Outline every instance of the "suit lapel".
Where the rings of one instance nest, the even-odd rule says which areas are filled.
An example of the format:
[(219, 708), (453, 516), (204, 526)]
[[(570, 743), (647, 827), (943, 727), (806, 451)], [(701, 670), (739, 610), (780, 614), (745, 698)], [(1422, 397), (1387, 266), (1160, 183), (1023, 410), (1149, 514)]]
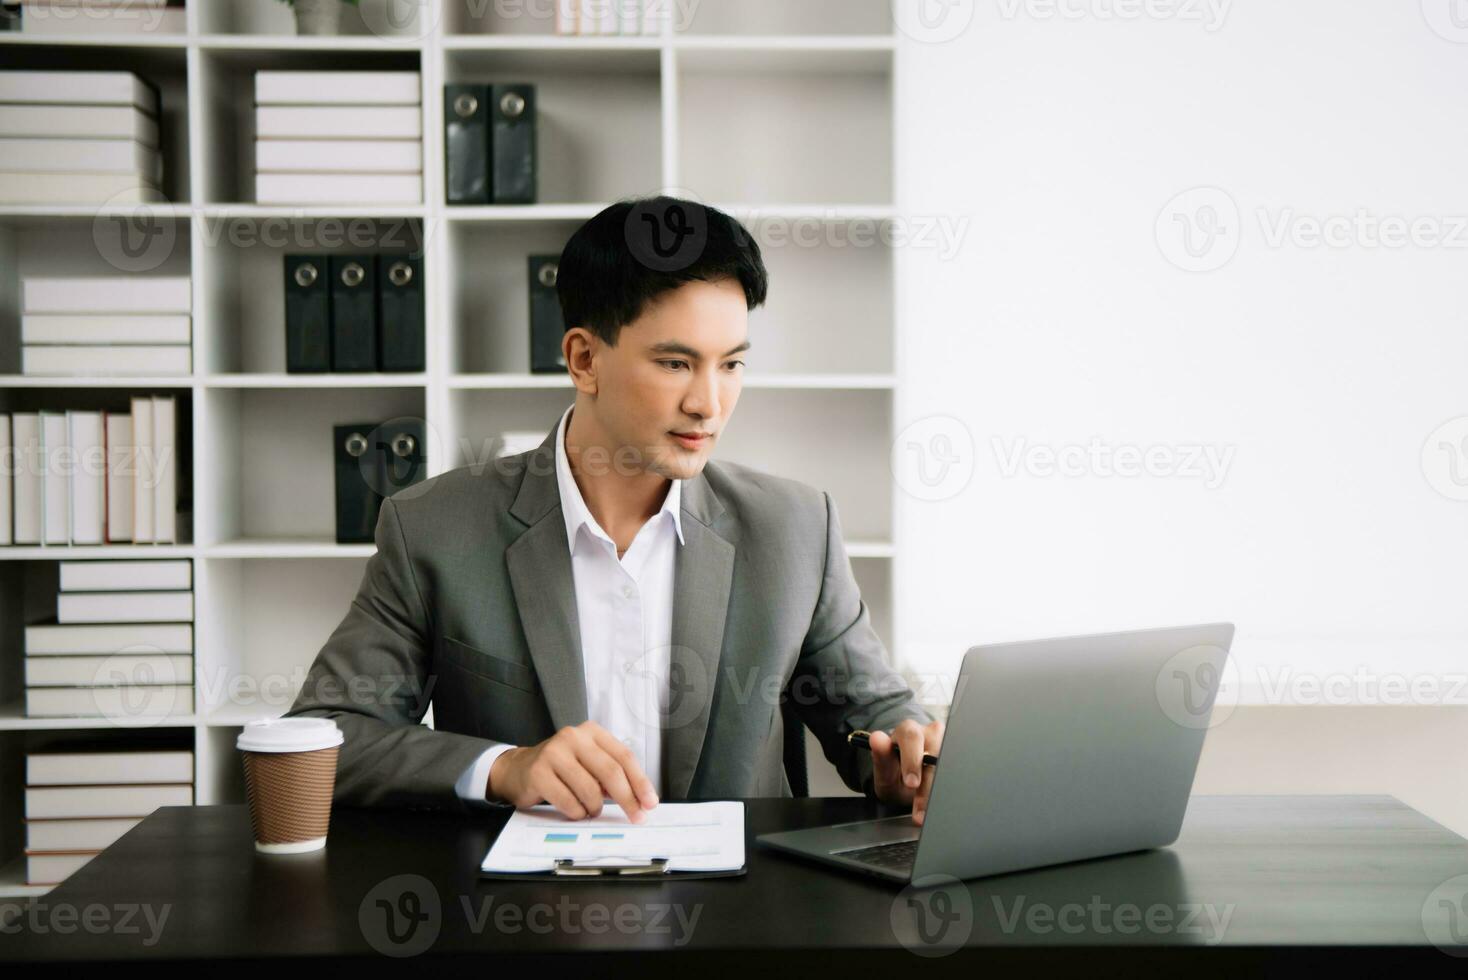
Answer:
[(718, 674), (734, 567), (735, 546), (712, 529), (713, 521), (723, 509), (702, 473), (682, 486), (682, 511), (692, 520), (684, 520), (684, 540), (675, 557), (674, 602), (666, 749), (667, 789), (671, 799), (686, 799), (704, 747)]
[[(686, 798), (702, 754), (710, 720), (734, 571), (735, 546), (712, 528), (724, 509), (702, 472), (681, 487), (684, 541), (676, 550), (669, 702), (665, 756), (668, 797)], [(539, 447), (526, 455), (526, 468), (510, 513), (529, 527), (504, 552), (523, 629), (552, 720), (556, 728), (582, 723), (588, 716), (585, 674), (571, 558), (561, 513), (555, 466), (555, 428)]]
[(558, 728), (581, 723), (589, 717), (571, 558), (561, 515), (555, 471), (555, 428), (543, 443), (527, 456), (526, 470), (510, 513), (530, 527), (507, 548), (505, 556), (520, 619), (553, 724)]

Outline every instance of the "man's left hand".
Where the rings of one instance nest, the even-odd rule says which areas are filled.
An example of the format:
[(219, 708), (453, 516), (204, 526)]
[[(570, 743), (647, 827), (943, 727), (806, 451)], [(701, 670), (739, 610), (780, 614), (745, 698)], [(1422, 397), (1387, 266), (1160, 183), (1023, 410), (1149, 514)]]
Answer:
[(868, 739), (873, 761), (873, 785), (875, 794), (882, 802), (900, 806), (911, 805), (913, 823), (922, 825), (933, 780), (934, 768), (922, 766), (923, 754), (938, 755), (942, 739), (943, 723), (936, 720), (925, 726), (911, 719), (905, 719), (890, 732), (873, 731)]

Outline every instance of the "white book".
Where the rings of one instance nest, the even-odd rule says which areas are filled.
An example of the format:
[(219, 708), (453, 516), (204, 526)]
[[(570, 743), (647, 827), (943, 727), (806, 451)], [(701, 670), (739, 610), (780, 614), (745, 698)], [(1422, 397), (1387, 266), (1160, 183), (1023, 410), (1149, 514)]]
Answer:
[(84, 785), (148, 784), (188, 783), (193, 782), (194, 756), (192, 751), (181, 749), (165, 749), (155, 750), (126, 748), (91, 751), (42, 751), (27, 753), (25, 784), (30, 787), (57, 785), (71, 786)]
[(158, 463), (155, 470), (156, 482), (153, 495), (154, 509), (153, 540), (157, 543), (176, 544), (177, 450), (176, 399), (173, 395), (155, 396), (153, 401), (154, 449)]
[(604, 35), (614, 35), (618, 33), (619, 10), (620, 0), (595, 0), (597, 7), (598, 15), (597, 34)]
[(257, 172), (323, 173), (347, 173), (360, 172), (421, 174), (423, 167), (421, 142), (406, 140), (257, 140), (255, 144)]
[(154, 446), (153, 419), (153, 404), (150, 397), (131, 397), (130, 403), (133, 432), (131, 443), (135, 448), (133, 471), (133, 499), (134, 503), (133, 538), (136, 543), (154, 543), (154, 502), (157, 462)]
[(135, 175), (115, 174), (38, 173), (0, 173), (0, 204), (82, 204), (86, 205), (163, 203), (165, 199), (157, 187)]
[(388, 106), (261, 106), (256, 109), (256, 134), (258, 138), (315, 139), (329, 138), (350, 139), (422, 139), (422, 115), (420, 107)]
[(158, 112), (158, 92), (131, 71), (99, 71), (7, 70), (0, 73), (0, 102), (8, 103), (65, 105), (76, 104), (134, 106), (154, 115)]
[(120, 561), (62, 561), (59, 566), (59, 589), (64, 592), (103, 591), (141, 591), (184, 590), (192, 588), (191, 562), (187, 559)]
[(573, 35), (578, 33), (579, 0), (556, 0), (556, 34), (561, 35)]
[[(190, 716), (193, 711), (193, 690), (191, 686), (134, 684), (125, 686), (43, 688), (31, 687), (25, 689), (26, 716), (32, 718), (99, 718), (122, 722)], [(96, 815), (128, 815), (122, 813)]]
[(13, 489), (18, 465), (12, 452), (12, 432), (10, 415), (0, 413), (0, 545), (8, 546), (12, 544), (14, 519), (13, 508)]
[(89, 345), (188, 345), (191, 341), (191, 316), (187, 314), (26, 314), (21, 317), (21, 344), (50, 345), (78, 344)]
[(423, 202), (422, 176), (405, 174), (349, 174), (261, 173), (256, 175), (256, 202), (262, 204), (415, 204)]
[(119, 654), (104, 656), (46, 656), (25, 658), (25, 683), (28, 688), (60, 687), (69, 688), (129, 685), (140, 683), (178, 684), (189, 685), (193, 683), (193, 659), (190, 655)]
[(192, 300), (190, 277), (179, 277), (134, 275), (129, 276), (75, 277), (27, 277), (22, 279), (22, 313), (190, 313)]
[(157, 784), (27, 788), (25, 792), (25, 819), (39, 819), (98, 817), (145, 817), (161, 806), (193, 805), (193, 786), (186, 784)]
[(92, 623), (130, 623), (185, 622), (194, 620), (193, 593), (189, 591), (154, 591), (150, 592), (102, 592), (60, 593), (57, 597), (57, 621), (61, 624)]
[(188, 654), (193, 652), (193, 627), (187, 623), (147, 623), (139, 624), (62, 625), (58, 624), (38, 624), (26, 626), (24, 634), (24, 652), (27, 657), (46, 656), (109, 655), (121, 652), (176, 654)]
[(69, 410), (66, 414), (71, 455), (74, 461), (70, 482), (71, 543), (75, 545), (100, 545), (104, 541), (106, 464), (102, 412)]
[(132, 440), (132, 417), (122, 413), (105, 413), (105, 431), (107, 458), (107, 500), (106, 539), (108, 543), (132, 542), (133, 529), (133, 508), (134, 476), (133, 469), (136, 465), (136, 455)]
[(67, 420), (64, 413), (42, 411), (40, 415), (44, 466), (43, 544), (70, 544), (70, 475), (71, 467)]
[(110, 846), (141, 822), (141, 818), (83, 818), (81, 819), (35, 820), (26, 822), (27, 849), (31, 851), (98, 851)]
[(66, 16), (59, 16), (53, 11), (44, 17), (34, 17), (28, 8), (22, 20), (22, 33), (57, 36), (128, 35), (182, 34), (186, 32), (186, 17), (184, 8), (130, 9), (124, 6), (116, 6), (109, 10), (72, 11)]
[(417, 72), (371, 71), (266, 71), (255, 72), (255, 101), (257, 105), (398, 105), (420, 106), (421, 102), (421, 75)]
[(114, 106), (65, 105), (61, 106), (0, 104), (0, 137), (74, 137), (90, 139), (125, 139), (137, 141), (149, 147), (159, 146), (158, 121), (137, 107)]
[(13, 480), (14, 532), (12, 541), (17, 545), (36, 545), (42, 542), (44, 519), (44, 451), (39, 413), (17, 413), (12, 414), (12, 442), (15, 453), (15, 470)]
[(84, 139), (0, 138), (0, 172), (44, 172), (62, 174), (125, 174), (134, 176), (155, 187), (161, 182), (163, 169), (160, 151), (128, 139)]
[(641, 33), (648, 35), (661, 35), (669, 22), (671, 13), (670, 0), (642, 0), (642, 8), (640, 21)]
[(189, 375), (192, 370), (190, 345), (74, 345), (23, 345), (22, 350), (22, 374), (34, 376), (170, 376)]
[(28, 850), (26, 858), (26, 884), (31, 885), (52, 885), (61, 883), (94, 858), (99, 851), (75, 853), (32, 853)]
[(616, 0), (618, 7), (618, 33), (625, 35), (641, 34), (641, 12), (642, 0)]

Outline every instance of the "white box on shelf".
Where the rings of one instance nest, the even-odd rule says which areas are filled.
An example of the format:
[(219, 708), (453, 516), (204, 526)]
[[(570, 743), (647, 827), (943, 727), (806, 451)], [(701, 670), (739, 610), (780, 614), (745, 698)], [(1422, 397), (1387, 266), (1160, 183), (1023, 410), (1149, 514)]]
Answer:
[(125, 71), (31, 70), (0, 71), (0, 103), (65, 105), (70, 104), (135, 106), (155, 116), (158, 111), (158, 91), (134, 73)]
[(25, 658), (24, 675), (27, 688), (79, 688), (109, 686), (127, 686), (145, 678), (151, 683), (189, 685), (193, 683), (193, 656), (135, 653), (119, 653), (105, 656), (41, 656)]
[(193, 628), (191, 623), (93, 624), (68, 625), (48, 623), (26, 626), (24, 636), (24, 652), (27, 657), (43, 656), (106, 655), (122, 652), (146, 652), (172, 654), (193, 653)]
[(53, 106), (0, 104), (0, 137), (74, 137), (90, 139), (118, 139), (133, 140), (151, 148), (159, 145), (159, 127), (156, 118), (135, 107), (78, 105)]
[(192, 686), (131, 684), (133, 685), (84, 688), (68, 687), (29, 687), (25, 689), (26, 716), (33, 718), (52, 718), (105, 719), (125, 722), (188, 716), (193, 713), (193, 691)]
[(26, 851), (26, 884), (31, 885), (52, 885), (60, 883), (90, 862), (99, 851), (72, 853), (51, 853)]
[(68, 751), (64, 750), (31, 752), (26, 755), (26, 785), (33, 787), (53, 785), (59, 786), (188, 783), (193, 781), (194, 753), (188, 750), (149, 750), (122, 748), (102, 751)]
[(13, 493), (14, 523), (13, 542), (17, 545), (39, 545), (44, 535), (44, 454), (40, 415), (33, 412), (15, 412), (11, 417), (12, 440), (16, 463), (13, 479)]
[(59, 624), (185, 622), (194, 619), (193, 593), (189, 591), (155, 591), (151, 592), (114, 592), (62, 593), (57, 595), (57, 619)]
[(190, 313), (192, 303), (190, 277), (134, 275), (129, 276), (75, 277), (27, 277), (22, 280), (22, 313)]
[(372, 140), (381, 139), (399, 139), (422, 140), (422, 114), (421, 107), (381, 106), (262, 106), (256, 109), (256, 134), (258, 138), (311, 139), (331, 138)]
[(400, 173), (421, 175), (423, 167), (421, 143), (407, 140), (304, 140), (264, 139), (255, 142), (257, 172), (309, 173)]
[(23, 345), (22, 350), (22, 374), (30, 376), (183, 376), (192, 372), (191, 349), (188, 345)]
[(363, 204), (404, 205), (421, 203), (423, 199), (423, 182), (421, 176), (412, 174), (371, 174), (259, 173), (256, 177), (256, 201), (262, 204)]
[(421, 74), (410, 71), (288, 71), (263, 70), (255, 72), (255, 103), (259, 105), (422, 105)]
[(133, 428), (131, 415), (124, 413), (106, 413), (105, 430), (107, 461), (107, 495), (106, 538), (108, 543), (132, 542), (133, 535), (134, 503), (134, 468), (137, 464), (136, 452), (133, 443)]
[(153, 400), (153, 443), (157, 462), (153, 472), (156, 482), (152, 496), (154, 514), (153, 523), (153, 541), (157, 543), (175, 543), (177, 539), (176, 520), (177, 473), (177, 401), (173, 395), (154, 395)]
[(137, 175), (126, 174), (56, 173), (0, 173), (0, 204), (49, 204), (112, 205), (162, 203), (165, 199), (157, 187)]
[(161, 806), (193, 805), (193, 788), (191, 783), (28, 788), (25, 792), (25, 815), (27, 819), (101, 817), (145, 817)]
[(43, 543), (50, 545), (65, 545), (70, 543), (71, 526), (70, 511), (70, 489), (71, 469), (67, 459), (69, 451), (69, 432), (64, 412), (41, 411), (40, 415), (42, 439), (43, 477)]
[(141, 818), (83, 818), (79, 819), (53, 819), (31, 820), (26, 822), (27, 846), (28, 851), (94, 851), (104, 849), (114, 843), (141, 822)]
[(132, 445), (135, 449), (133, 471), (133, 540), (138, 543), (155, 543), (154, 506), (157, 460), (153, 421), (153, 403), (151, 398), (134, 396), (130, 400), (130, 415), (133, 426)]
[(188, 345), (191, 341), (191, 318), (188, 314), (176, 315), (148, 314), (26, 314), (21, 317), (21, 344), (50, 345), (84, 344), (99, 345)]
[(102, 545), (105, 518), (106, 466), (102, 412), (70, 410), (66, 412), (69, 445), (72, 463), (70, 481), (71, 543), (75, 545)]
[(62, 592), (113, 591), (186, 590), (192, 588), (192, 562), (188, 559), (165, 559), (161, 560), (138, 560), (62, 561), (59, 565), (59, 587)]
[(134, 141), (122, 139), (90, 139), (0, 138), (0, 172), (43, 172), (57, 174), (127, 174), (155, 186), (161, 182), (163, 170), (161, 155), (158, 150)]

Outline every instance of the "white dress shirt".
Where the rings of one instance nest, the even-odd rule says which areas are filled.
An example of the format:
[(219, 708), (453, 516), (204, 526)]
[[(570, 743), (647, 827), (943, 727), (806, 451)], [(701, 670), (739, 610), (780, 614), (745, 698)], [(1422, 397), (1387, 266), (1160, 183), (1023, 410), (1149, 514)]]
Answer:
[[(683, 543), (681, 520), (681, 480), (672, 480), (660, 511), (639, 529), (624, 556), (618, 558), (615, 543), (589, 512), (571, 471), (564, 440), (574, 406), (563, 413), (555, 437), (556, 476), (570, 553), (586, 686), (588, 715), (631, 749), (660, 797), (664, 786), (661, 721), (667, 715), (676, 546)], [(488, 775), (495, 758), (514, 746), (503, 744), (486, 750), (455, 784), (459, 798), (484, 802)]]

